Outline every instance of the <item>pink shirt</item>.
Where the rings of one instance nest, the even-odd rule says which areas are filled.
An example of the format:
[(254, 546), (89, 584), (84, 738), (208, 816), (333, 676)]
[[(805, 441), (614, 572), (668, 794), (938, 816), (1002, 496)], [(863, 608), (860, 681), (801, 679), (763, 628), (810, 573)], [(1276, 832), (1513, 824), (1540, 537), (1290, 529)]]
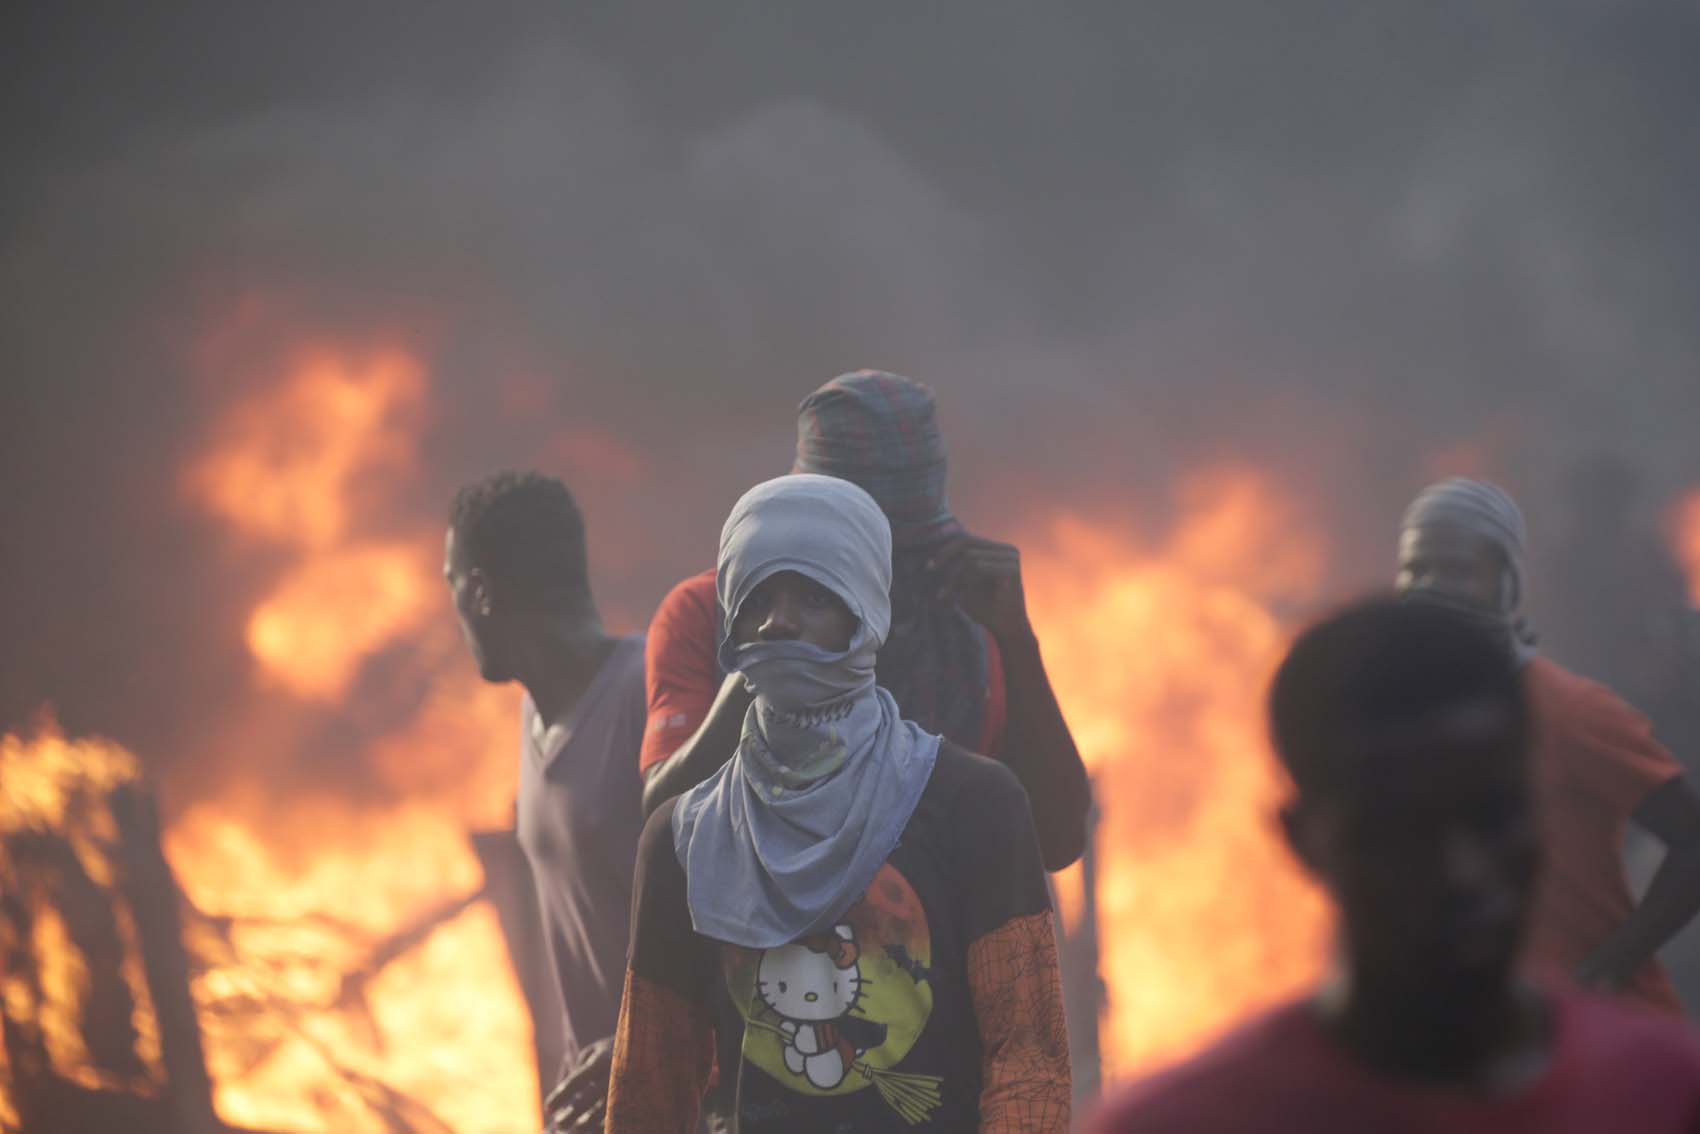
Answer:
[(1536, 1083), (1508, 1097), (1488, 1098), (1422, 1087), (1374, 1075), (1335, 1044), (1317, 1020), (1308, 1002), (1295, 1003), (1258, 1017), (1191, 1061), (1112, 1094), (1086, 1127), (1088, 1134), (1275, 1134), (1417, 1134), (1430, 1131), (1457, 1134), (1700, 1134), (1700, 1045), (1687, 1027), (1662, 1016), (1567, 990), (1554, 995), (1556, 1045), (1551, 1065)]

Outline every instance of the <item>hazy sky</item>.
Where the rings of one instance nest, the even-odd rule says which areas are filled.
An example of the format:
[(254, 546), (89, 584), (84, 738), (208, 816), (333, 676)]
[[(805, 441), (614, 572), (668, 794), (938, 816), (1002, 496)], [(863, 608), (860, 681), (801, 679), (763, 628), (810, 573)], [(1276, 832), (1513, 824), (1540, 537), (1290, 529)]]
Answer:
[(840, 370), (877, 365), (935, 384), (953, 451), (955, 501), (974, 526), (1013, 535), (1032, 511), (1066, 507), (1101, 515), (1156, 504), (1185, 470), (1229, 459), (1268, 465), (1330, 520), (1342, 586), (1382, 569), (1393, 513), (1444, 455), (1472, 447), (1523, 495), (1538, 535), (1569, 462), (1596, 449), (1631, 457), (1644, 473), (1649, 508), (1700, 477), (1700, 8), (1692, 3), (1585, 2), (1004, 4), (980, 2), (876, 5), (599, 4), (504, 10), (495, 5), (37, 5), (9, 8), (0, 32), (0, 471), (0, 725), (54, 701), (70, 727), (111, 733), (157, 761), (242, 695), (241, 621), (271, 580), (265, 555), (234, 557), (218, 524), (184, 500), (182, 473), (228, 408), (278, 379), (295, 344), (406, 345), (429, 373), (430, 408), (416, 473), (388, 506), (399, 529), (438, 523), (456, 484), (504, 464), (553, 463), (586, 502), (601, 595), (622, 620), (638, 623), (672, 580), (709, 562), (719, 521), (741, 488), (786, 466), (796, 400)]

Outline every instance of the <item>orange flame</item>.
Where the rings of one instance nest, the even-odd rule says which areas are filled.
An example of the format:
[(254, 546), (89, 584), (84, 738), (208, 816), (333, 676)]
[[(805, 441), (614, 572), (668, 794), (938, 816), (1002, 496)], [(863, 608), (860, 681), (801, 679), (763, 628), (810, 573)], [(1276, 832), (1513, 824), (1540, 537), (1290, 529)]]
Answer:
[(373, 544), (326, 552), (302, 564), (252, 613), (247, 630), (248, 647), (265, 672), (290, 691), (305, 698), (332, 701), (347, 691), (365, 658), (414, 628), (441, 607), (440, 583), (415, 544)]
[(1670, 521), (1673, 549), (1688, 581), (1690, 604), (1700, 607), (1700, 489), (1694, 489), (1680, 500), (1671, 512)]
[(429, 390), (422, 365), (394, 349), (361, 360), (322, 352), (222, 417), (211, 449), (186, 474), (190, 496), (246, 538), (295, 555), (276, 586), (250, 613), (246, 641), (263, 681), (307, 700), (336, 703), (349, 695), (371, 656), (404, 644), (407, 672), (424, 692), (414, 716), (363, 754), (364, 761), (407, 800), (392, 807), (361, 807), (342, 801), (276, 801), (257, 780), (186, 812), (167, 833), (167, 852), (192, 902), (212, 919), (193, 928), (199, 953), (215, 959), (193, 990), (201, 1012), (217, 1107), (223, 1119), (252, 1127), (360, 1133), (392, 1128), (474, 1130), (535, 1128), (538, 1120), (530, 1022), (489, 904), (464, 905), (484, 884), (466, 831), (508, 823), (514, 788), (515, 695), (478, 682), (455, 636), (439, 573), (442, 528), (395, 531), (395, 486), (415, 468)]
[[(377, 812), (328, 803), (270, 816), (263, 832), (211, 806), (198, 806), (172, 827), (167, 849), (198, 909), (238, 921), (229, 941), (208, 943), (216, 962), (196, 983), (217, 1107), (225, 1120), (254, 1127), (304, 1131), (384, 1131), (348, 1082), (348, 1073), (383, 1084), (416, 1101), (452, 1130), (523, 1129), (537, 1124), (530, 1024), (492, 910), (475, 905), (434, 929), (418, 946), (374, 973), (357, 997), (350, 994), (345, 975), (371, 968), (371, 953), (382, 940), (439, 904), (478, 891), (483, 879), (460, 823), (433, 810), (416, 807)], [(237, 1010), (249, 1002), (272, 1006), (267, 1018)]]
[[(18, 943), (34, 958), (38, 987), (33, 990), (20, 973), (10, 972), (0, 978), (0, 992), (13, 1019), (28, 1019), (39, 1029), (47, 1055), (58, 1075), (87, 1087), (130, 1087), (146, 1091), (164, 1075), (158, 1027), (129, 908), (113, 897), (114, 916), (122, 950), (117, 973), (129, 992), (137, 1058), (152, 1082), (120, 1083), (93, 1063), (81, 1028), (92, 981), (87, 963), (50, 894), (38, 892), (44, 880), (19, 875), (10, 861), (0, 861), (0, 881), (30, 907), (31, 941)], [(88, 881), (110, 893), (117, 886), (119, 865), (118, 830), (108, 799), (114, 790), (139, 778), (136, 758), (116, 744), (98, 739), (66, 739), (51, 715), (43, 715), (35, 736), (0, 735), (0, 834), (49, 833), (66, 841)], [(10, 1100), (0, 1099), (0, 1118), (12, 1112)]]
[(360, 504), (369, 502), (385, 481), (413, 469), (426, 388), (422, 369), (415, 360), (400, 351), (387, 351), (356, 364), (328, 352), (310, 357), (286, 382), (261, 397), (242, 403), (222, 421), (216, 446), (188, 470), (186, 486), (209, 510), (247, 536), (289, 546), (324, 549), (346, 536)]
[[(1182, 521), (1157, 545), (1074, 518), (1059, 519), (1027, 555), (1028, 588), (1054, 687), (1095, 781), (1102, 816), (1098, 930), (1110, 1005), (1104, 1031), (1106, 1070), (1112, 1076), (1138, 1073), (1185, 1054), (1241, 1014), (1289, 994), (1318, 974), (1327, 927), (1323, 903), (1277, 843), (1270, 818), (1282, 787), (1264, 740), (1262, 696), (1287, 637), (1269, 604), (1308, 598), (1320, 579), (1323, 544), (1305, 529), (1293, 505), (1257, 474), (1227, 469), (1193, 477), (1180, 490)], [(1066, 920), (1078, 920), (1078, 878), (1060, 880)]]

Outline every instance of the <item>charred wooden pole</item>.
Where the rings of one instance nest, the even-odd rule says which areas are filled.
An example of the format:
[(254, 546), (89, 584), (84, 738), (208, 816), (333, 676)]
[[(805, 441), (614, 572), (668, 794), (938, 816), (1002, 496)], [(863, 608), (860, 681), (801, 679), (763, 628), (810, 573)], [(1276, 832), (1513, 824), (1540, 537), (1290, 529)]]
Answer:
[(135, 784), (116, 788), (110, 802), (119, 829), (123, 858), (118, 884), (132, 911), (148, 986), (157, 1018), (169, 1106), (173, 1116), (173, 1129), (181, 1134), (219, 1134), (224, 1129), (215, 1112), (198, 1019), (190, 989), (189, 961), (183, 946), (179, 904), (182, 897), (162, 850), (157, 812), (152, 796)]
[(1082, 905), (1079, 921), (1072, 929), (1061, 932), (1060, 964), (1070, 1048), (1072, 1080), (1077, 1105), (1097, 1097), (1102, 1076), (1100, 1026), (1107, 995), (1101, 975), (1096, 892), (1098, 865), (1096, 834), (1100, 815), (1095, 801), (1088, 814), (1086, 843), (1081, 862)]
[(22, 889), (23, 881), (11, 839), (0, 839), (0, 972), (8, 984), (17, 983), (19, 995), (0, 996), (0, 1037), (4, 1043), (11, 1083), (13, 1105), (23, 1130), (36, 1129), (51, 1118), (42, 1084), (51, 1076), (51, 1063), (38, 1019), (12, 1014), (21, 1004), (27, 1012), (38, 1012), (43, 998), (38, 966), (31, 946), (34, 920)]

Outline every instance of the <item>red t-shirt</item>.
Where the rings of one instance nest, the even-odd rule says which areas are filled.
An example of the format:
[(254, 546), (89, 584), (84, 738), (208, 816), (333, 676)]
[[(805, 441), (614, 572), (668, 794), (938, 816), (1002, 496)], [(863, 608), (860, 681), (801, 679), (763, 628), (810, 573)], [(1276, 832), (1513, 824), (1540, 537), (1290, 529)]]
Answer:
[[(705, 720), (723, 679), (716, 654), (719, 632), (719, 616), (714, 569), (683, 580), (668, 593), (654, 614), (647, 636), (646, 673), (648, 716), (640, 757), (641, 772), (670, 756)], [(986, 706), (984, 731), (976, 751), (995, 757), (1002, 746), (1007, 710), (1002, 661), (994, 639), (988, 633)]]
[(1351, 1058), (1323, 1029), (1308, 1001), (1292, 1004), (1257, 1018), (1193, 1060), (1111, 1095), (1085, 1129), (1091, 1134), (1287, 1134), (1630, 1134), (1695, 1134), (1700, 1131), (1700, 1044), (1684, 1025), (1607, 1000), (1568, 991), (1553, 994), (1556, 1034), (1551, 1064), (1537, 1082), (1507, 1097), (1489, 1098), (1424, 1087), (1375, 1075)]
[[(1536, 731), (1533, 766), (1541, 801), (1546, 859), (1542, 887), (1531, 921), (1527, 955), (1534, 966), (1570, 974), (1629, 918), (1635, 903), (1624, 870), (1622, 850), (1626, 822), (1650, 793), (1683, 773), (1679, 765), (1654, 737), (1648, 720), (1604, 686), (1569, 672), (1539, 656), (1524, 670)], [(1655, 959), (1637, 971), (1629, 992), (1646, 1004), (1678, 1015), (1682, 1009), (1666, 974)]]

